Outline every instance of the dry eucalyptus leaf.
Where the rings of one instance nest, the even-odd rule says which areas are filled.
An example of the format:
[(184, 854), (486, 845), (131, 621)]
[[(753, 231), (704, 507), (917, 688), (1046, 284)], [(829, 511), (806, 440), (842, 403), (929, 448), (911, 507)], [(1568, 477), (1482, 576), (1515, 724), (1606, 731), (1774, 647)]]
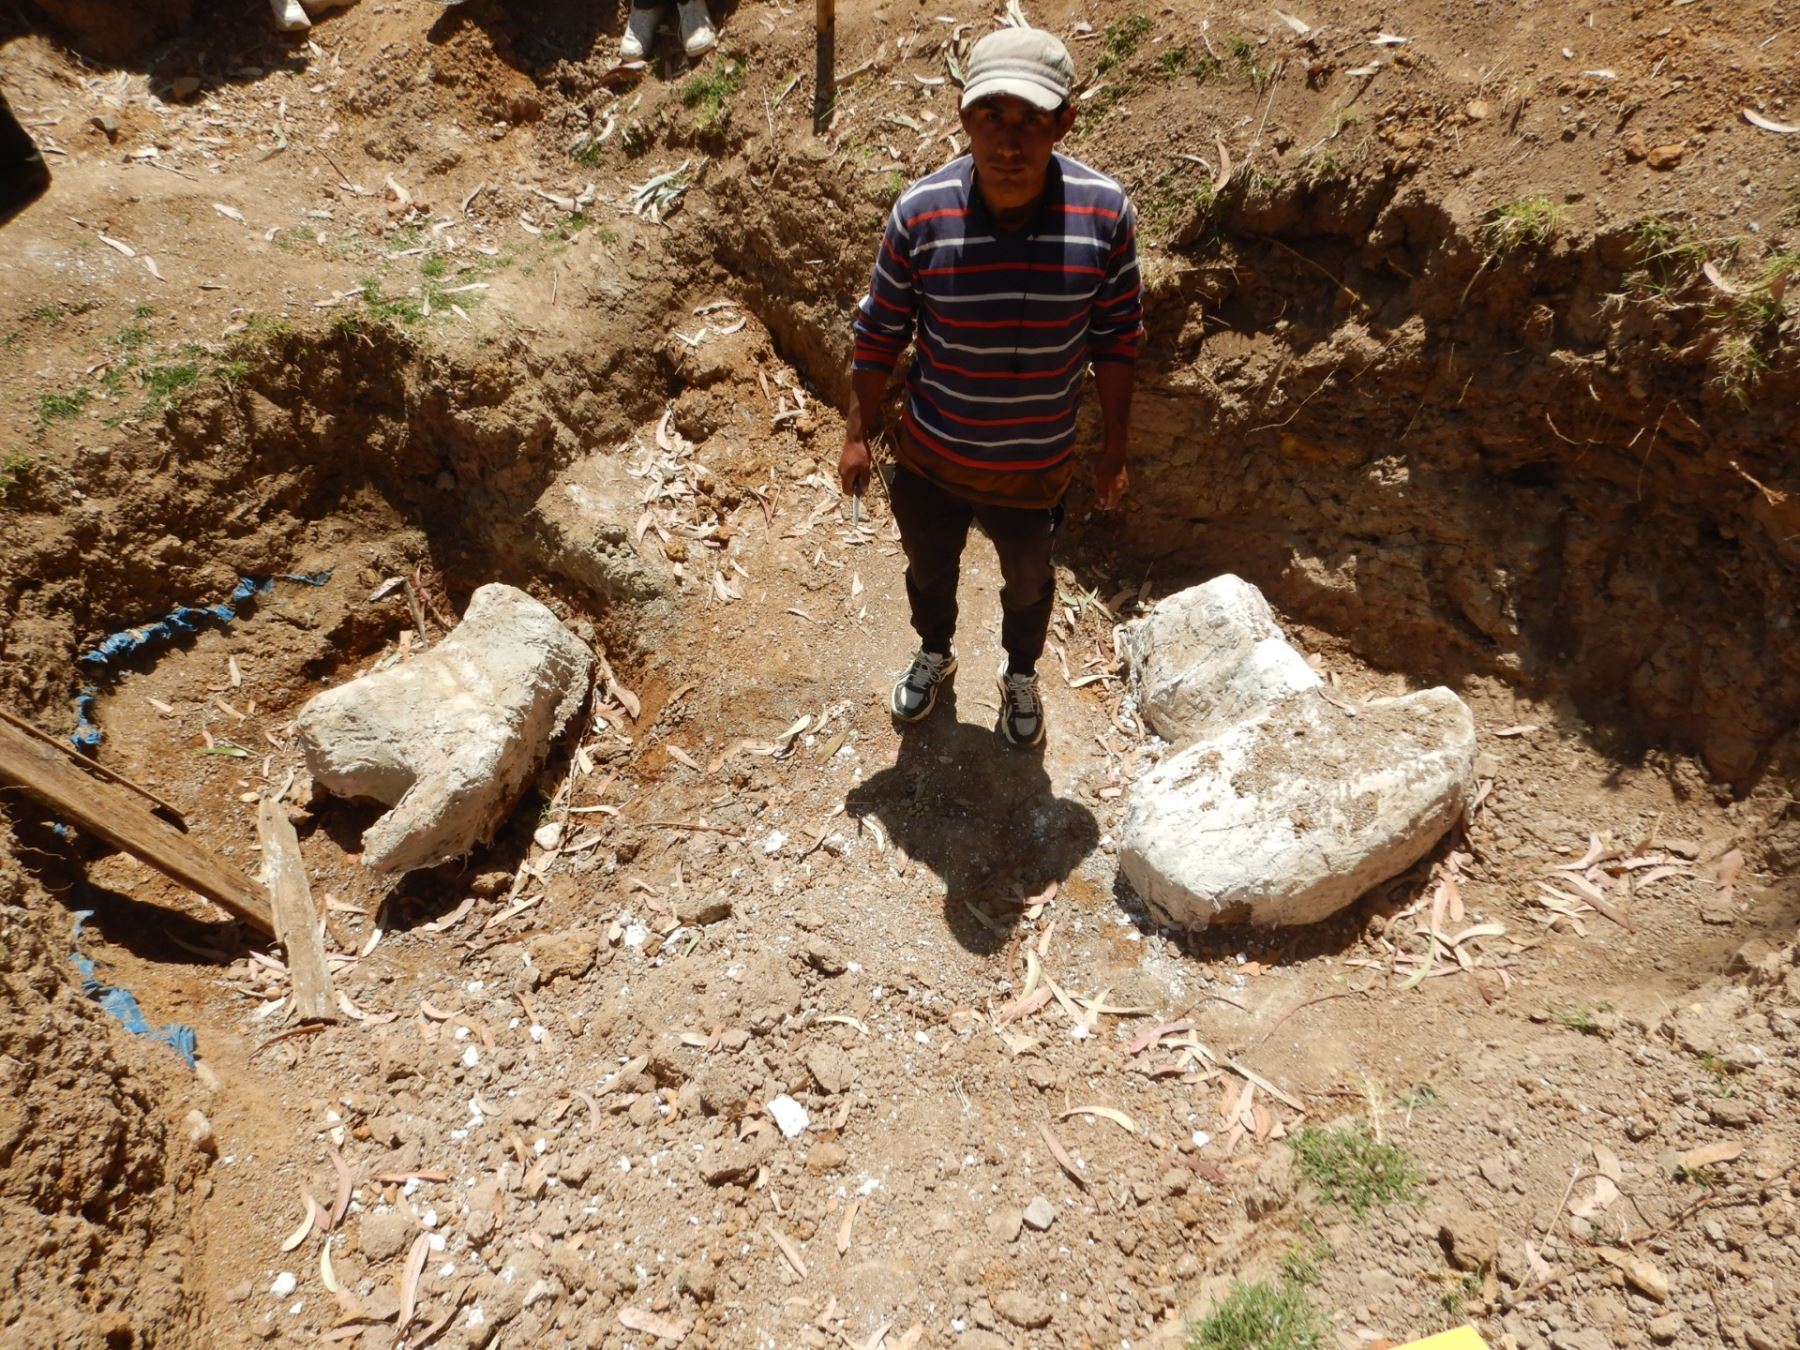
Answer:
[(1088, 1184), (1071, 1157), (1047, 1124), (1040, 1124), (1040, 1133), (1053, 1158), (1078, 1187), (1085, 1190)]
[(305, 1209), (301, 1222), (293, 1232), (281, 1243), (280, 1250), (285, 1253), (294, 1250), (303, 1243), (312, 1230), (318, 1216), (318, 1206), (309, 1194), (303, 1194)]
[(619, 1324), (627, 1329), (678, 1342), (684, 1340), (692, 1329), (692, 1325), (689, 1321), (675, 1319), (632, 1306), (627, 1306), (619, 1310), (615, 1316)]
[(1688, 1150), (1677, 1155), (1677, 1161), (1684, 1170), (1691, 1171), (1733, 1161), (1743, 1154), (1743, 1145), (1725, 1141), (1720, 1141)]
[(403, 1331), (410, 1323), (416, 1310), (418, 1288), (430, 1249), (430, 1234), (420, 1231), (411, 1246), (399, 1280), (398, 1289), (399, 1308), (396, 1331)]
[(1751, 109), (1743, 109), (1743, 115), (1746, 121), (1763, 130), (1785, 135), (1800, 134), (1800, 125), (1787, 124), (1772, 120)]

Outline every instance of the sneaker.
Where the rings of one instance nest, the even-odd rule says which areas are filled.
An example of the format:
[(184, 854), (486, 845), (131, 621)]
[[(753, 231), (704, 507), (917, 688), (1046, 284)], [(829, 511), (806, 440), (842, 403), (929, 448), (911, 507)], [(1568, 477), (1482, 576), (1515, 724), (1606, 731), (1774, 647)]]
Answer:
[(310, 28), (310, 20), (298, 0), (270, 0), (271, 8), (276, 28), (283, 32), (293, 32), (304, 31)]
[(716, 34), (705, 0), (679, 0), (678, 12), (684, 48), (687, 56), (696, 57), (710, 50), (716, 44)]
[(1043, 741), (1045, 734), (1045, 722), (1036, 674), (1016, 675), (1009, 673), (1004, 663), (998, 676), (1002, 701), (999, 729), (1008, 742), (1017, 747), (1034, 747)]
[(627, 28), (621, 40), (621, 57), (626, 60), (642, 60), (646, 58), (654, 45), (656, 31), (662, 19), (663, 11), (661, 6), (651, 7), (634, 6), (630, 11)]
[(957, 662), (954, 654), (935, 654), (921, 649), (915, 656), (907, 672), (893, 688), (890, 703), (891, 712), (896, 719), (909, 723), (920, 721), (931, 712), (937, 699), (939, 687), (955, 672)]

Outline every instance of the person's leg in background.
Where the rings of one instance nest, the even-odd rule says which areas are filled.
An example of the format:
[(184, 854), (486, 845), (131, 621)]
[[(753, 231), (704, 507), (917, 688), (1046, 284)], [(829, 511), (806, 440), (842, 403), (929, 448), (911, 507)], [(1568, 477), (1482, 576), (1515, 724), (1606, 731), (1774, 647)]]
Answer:
[(706, 0), (678, 0), (678, 14), (685, 53), (690, 57), (696, 57), (710, 50), (716, 43), (717, 37)]
[(6, 221), (44, 193), (50, 182), (49, 170), (35, 143), (19, 122), (0, 92), (0, 222)]
[[(633, 0), (626, 31), (621, 41), (621, 56), (627, 60), (644, 60), (653, 48), (655, 33), (666, 7), (666, 0)], [(711, 49), (716, 43), (716, 33), (705, 0), (679, 0), (677, 9), (684, 50), (689, 57), (696, 57)]]
[(646, 58), (654, 44), (655, 33), (661, 21), (665, 5), (664, 0), (633, 0), (628, 17), (626, 29), (621, 41), (621, 57), (627, 60), (641, 60)]

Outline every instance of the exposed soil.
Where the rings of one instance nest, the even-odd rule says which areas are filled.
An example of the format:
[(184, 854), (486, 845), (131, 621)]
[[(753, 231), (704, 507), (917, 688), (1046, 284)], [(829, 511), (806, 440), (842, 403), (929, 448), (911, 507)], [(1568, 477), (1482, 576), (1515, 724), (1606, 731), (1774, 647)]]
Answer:
[[(99, 638), (272, 577), (270, 593), (95, 684), (100, 758), (175, 802), (197, 838), (253, 871), (256, 797), (285, 789), (330, 931), (344, 1020), (286, 1039), (279, 959), (158, 874), (56, 830), (29, 802), (0, 802), (0, 1052), (13, 1104), (0, 1127), (0, 1335), (12, 1345), (655, 1345), (821, 1345), (1174, 1346), (1234, 1282), (1298, 1273), (1346, 1349), (1471, 1322), (1513, 1347), (1797, 1345), (1800, 685), (1796, 306), (1782, 270), (1800, 247), (1794, 141), (1742, 118), (1800, 119), (1791, 5), (1314, 5), (1305, 39), (1271, 11), (1185, 5), (1130, 40), (1129, 6), (1028, 5), (1097, 74), (1073, 151), (1127, 181), (1141, 209), (1152, 314), (1127, 515), (1115, 523), (1074, 500), (1042, 755), (1010, 753), (993, 734), (996, 564), (982, 541), (968, 558), (958, 697), (903, 737), (882, 702), (910, 647), (896, 538), (879, 492), (853, 516), (833, 485), (849, 313), (896, 185), (942, 162), (954, 116), (941, 44), (982, 31), (984, 6), (840, 5), (839, 69), (859, 68), (827, 137), (810, 136), (806, 16), (743, 3), (701, 69), (614, 70), (619, 15), (567, 1), (531, 9), (364, 1), (288, 41), (253, 10), (200, 3), (192, 27), (96, 68), (16, 21), (0, 84), (53, 154), (54, 190), (1, 235), (0, 700), (63, 734)], [(1121, 792), (1154, 756), (1117, 674), (1112, 626), (1181, 586), (1229, 568), (1264, 588), (1342, 700), (1448, 683), (1475, 709), (1490, 790), (1464, 837), (1316, 930), (1181, 936), (1159, 931), (1115, 877)], [(606, 652), (615, 680), (488, 851), (396, 885), (358, 866), (368, 808), (311, 795), (289, 729), (309, 694), (439, 639), (475, 585), (525, 586)], [(1356, 1216), (1296, 1173), (1288, 1143), (1301, 1128), (1354, 1122), (1407, 1152), (1418, 1198)], [(74, 910), (95, 911), (79, 945), (159, 1023), (195, 1024), (202, 1072), (127, 1034), (82, 996), (67, 961)], [(631, 189), (687, 163), (686, 190), (661, 224), (631, 211)], [(124, 10), (94, 1), (57, 14), (63, 35), (98, 43)], [(339, 1208), (339, 1158), (352, 1181), (338, 1229), (283, 1246), (309, 1207)], [(1008, 1020), (1035, 962), (1062, 993)], [(396, 1334), (407, 1259), (422, 1238), (416, 1316)], [(768, 1103), (786, 1095), (809, 1120), (787, 1139)]]

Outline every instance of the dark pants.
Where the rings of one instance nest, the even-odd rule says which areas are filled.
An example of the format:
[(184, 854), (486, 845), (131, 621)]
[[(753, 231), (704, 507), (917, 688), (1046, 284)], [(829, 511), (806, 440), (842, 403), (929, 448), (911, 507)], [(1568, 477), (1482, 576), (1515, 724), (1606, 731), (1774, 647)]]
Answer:
[(4, 95), (0, 93), (0, 164), (11, 165), (37, 158), (37, 148), (27, 132), (19, 123), (6, 102)]
[(48, 169), (30, 136), (19, 123), (4, 99), (0, 94), (0, 224), (8, 220), (28, 203), (41, 195), (49, 183)]
[(891, 491), (892, 505), (908, 565), (905, 579), (913, 626), (925, 650), (944, 654), (950, 650), (958, 615), (957, 591), (961, 557), (971, 522), (978, 523), (996, 549), (1003, 577), (1001, 638), (1011, 673), (1032, 673), (1044, 648), (1055, 595), (1053, 552), (1063, 507), (1022, 509), (986, 505), (962, 499), (903, 467), (895, 473)]

